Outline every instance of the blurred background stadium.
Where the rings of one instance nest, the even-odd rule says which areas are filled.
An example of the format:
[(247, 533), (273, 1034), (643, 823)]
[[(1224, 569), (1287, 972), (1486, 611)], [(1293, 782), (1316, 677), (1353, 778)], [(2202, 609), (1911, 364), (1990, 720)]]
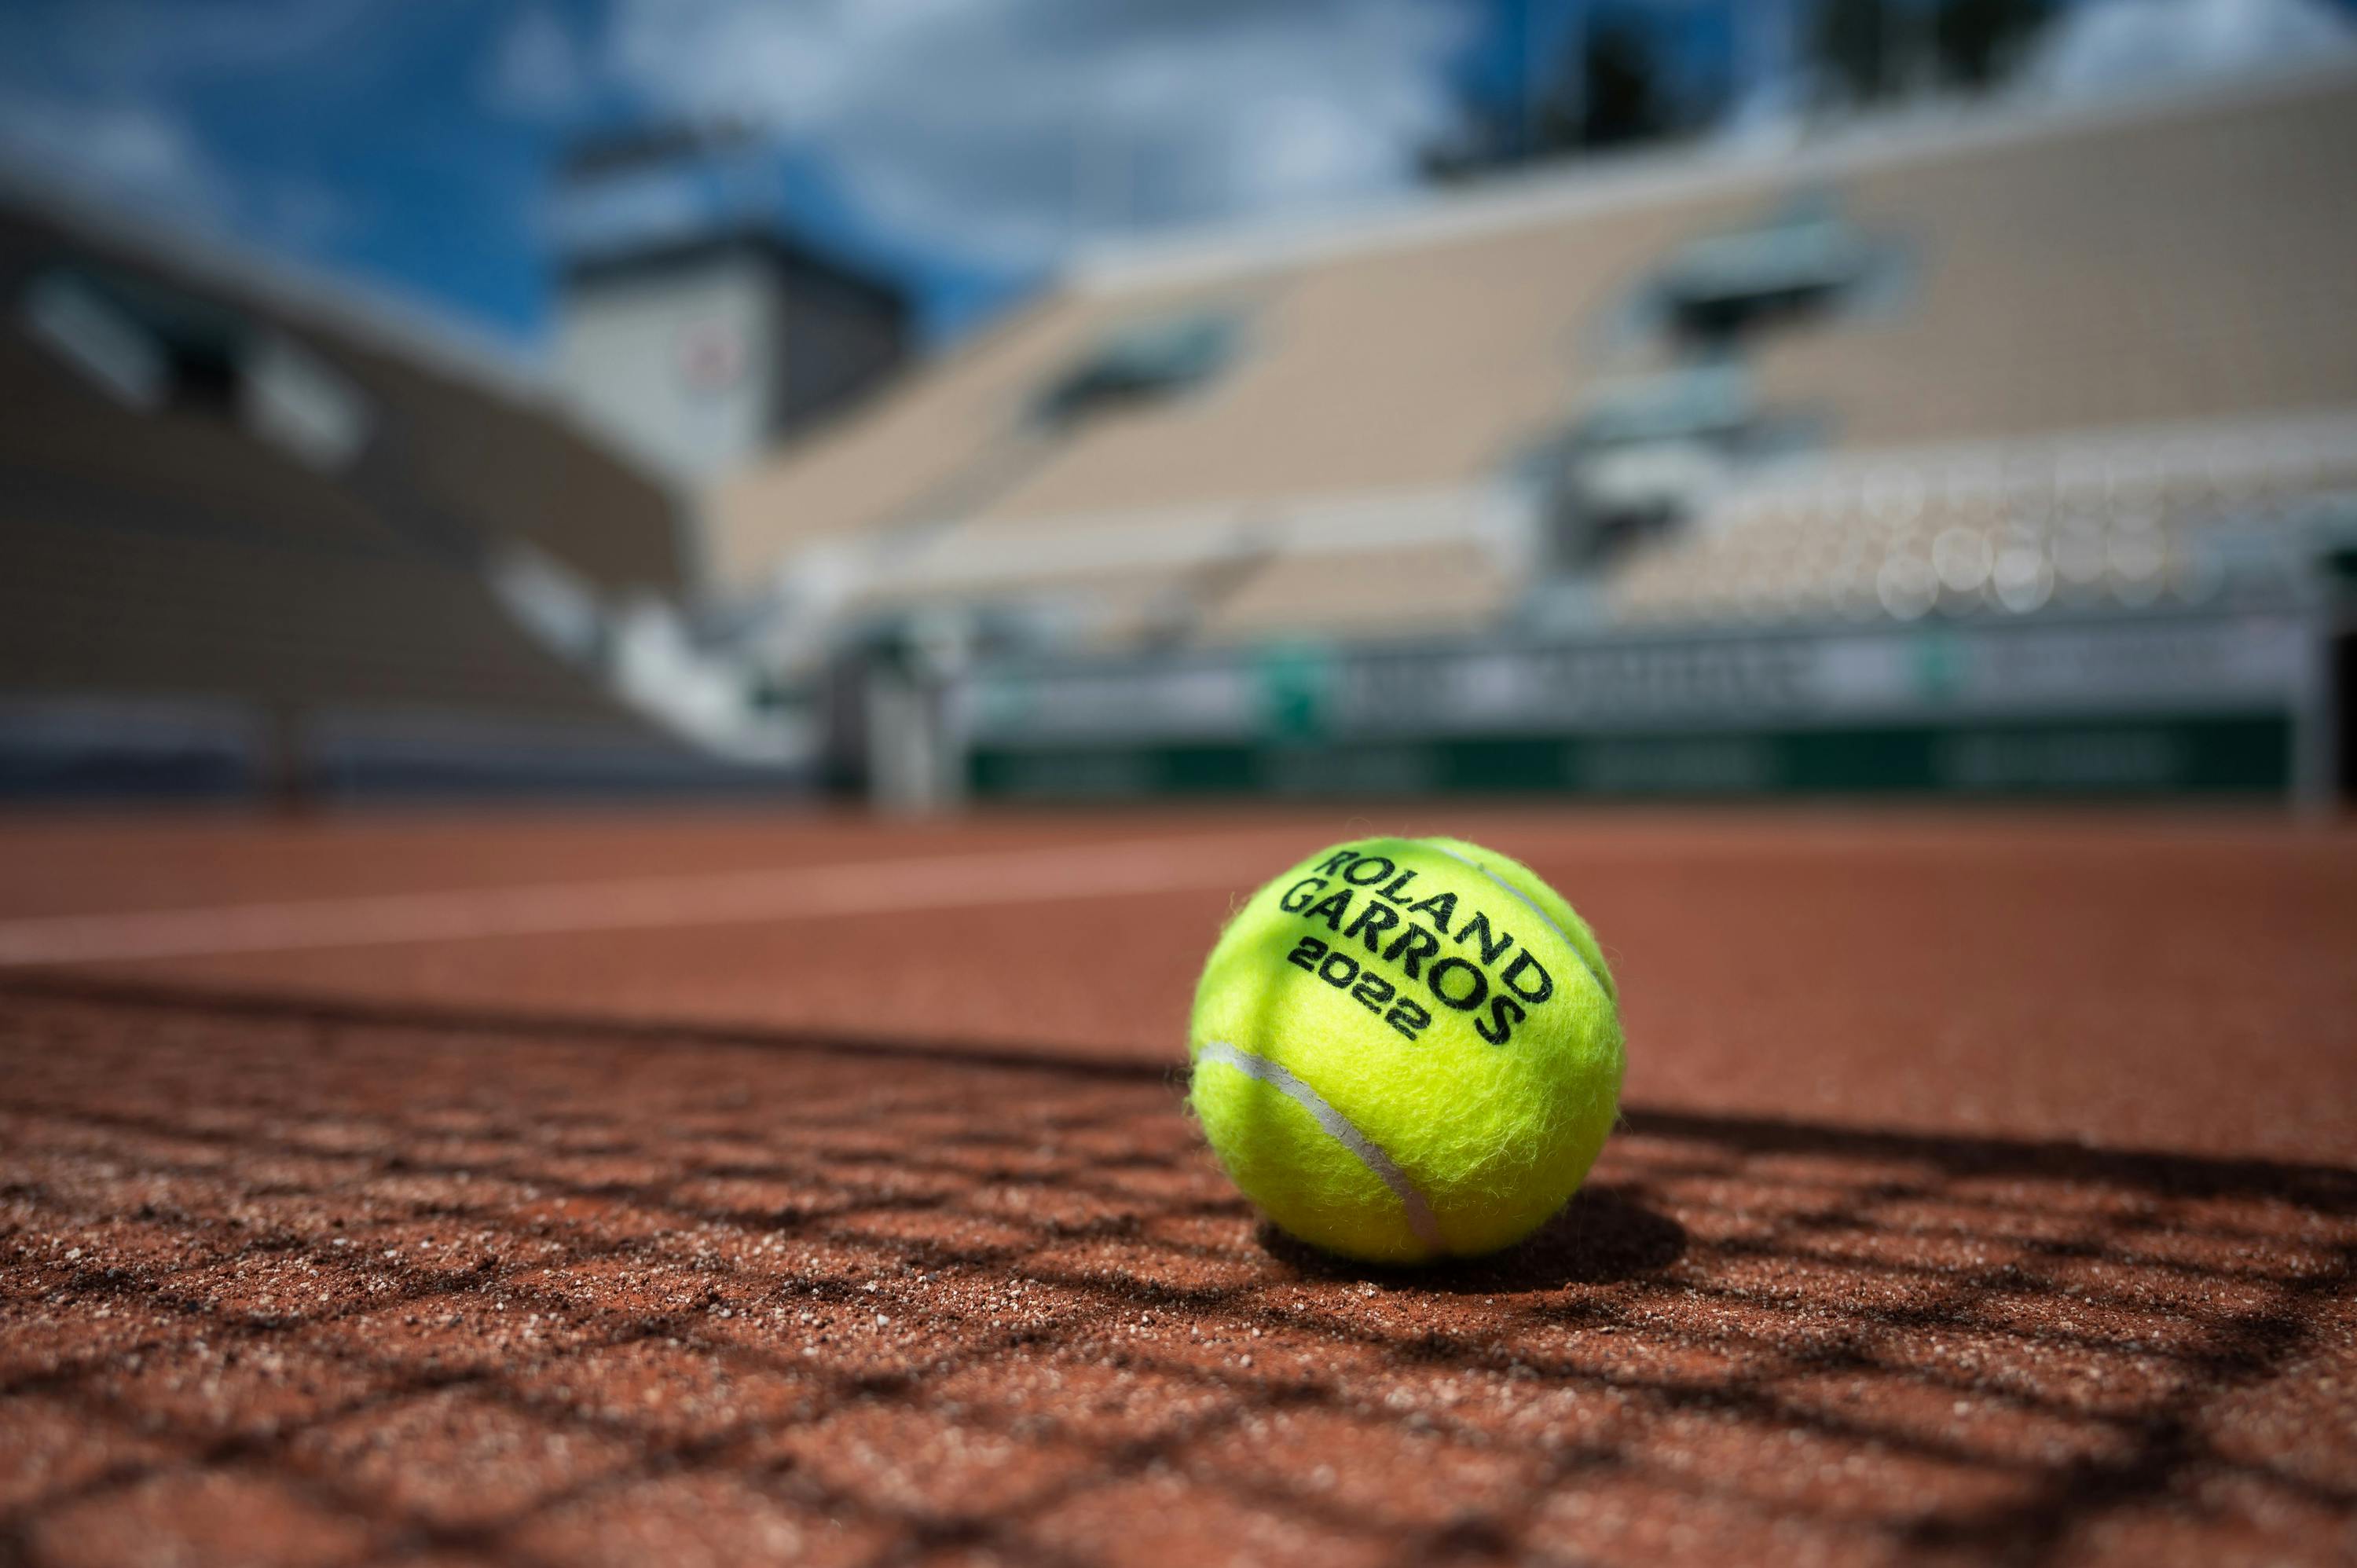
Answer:
[(2357, 11), (2322, 0), (1476, 0), (1254, 7), (816, 7), (540, 3), (509, 7), (22, 5), (0, 37), (0, 796), (313, 802), (498, 793), (852, 797), (919, 811), (972, 800), (1261, 796), (2236, 795), (2319, 805), (2349, 791), (2357, 510)]

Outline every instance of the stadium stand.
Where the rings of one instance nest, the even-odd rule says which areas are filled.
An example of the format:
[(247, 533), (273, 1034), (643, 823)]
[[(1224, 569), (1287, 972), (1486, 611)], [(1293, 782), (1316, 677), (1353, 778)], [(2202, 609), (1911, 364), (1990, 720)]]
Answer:
[(2227, 421), (2081, 438), (2049, 447), (1986, 446), (1879, 452), (1865, 461), (1815, 463), (1792, 479), (1767, 475), (1704, 510), (1687, 532), (1636, 550), (1609, 585), (1608, 612), (1619, 623), (1663, 624), (1982, 614), (2027, 614), (2048, 608), (2209, 604), (2238, 591), (2294, 591), (2302, 563), (2290, 548), (2300, 521), (2357, 487), (2357, 418), (2331, 415), (2239, 428)]
[[(1646, 489), (1627, 447), (1670, 469), (1688, 517), (1715, 492), (1775, 467), (1933, 444), (2034, 443), (2063, 475), (2133, 431), (2211, 445), (2205, 421), (2233, 421), (2236, 430), (2357, 407), (2357, 365), (2345, 324), (2357, 317), (2357, 179), (2341, 151), (2357, 140), (2357, 87), (2345, 69), (2285, 83), (2104, 109), (1935, 116), (1852, 129), (1775, 164), (1731, 152), (1652, 156), (1609, 168), (1441, 199), (1355, 225), (1198, 243), (1106, 263), (843, 429), (738, 477), (716, 498), (714, 558), (722, 577), (754, 585), (822, 544), (833, 568), (887, 533), (863, 606), (927, 592), (927, 559), (1065, 528), (1151, 564), (1232, 557), (1239, 531), (1279, 533), (1293, 512), (1405, 492), (1454, 495), (1459, 546), (1501, 556), (1454, 573), (1491, 589), (1448, 595), (1434, 621), (1476, 630), (1511, 618), (1530, 585), (1511, 542), (1475, 523), (1490, 495), (1572, 456)], [(1153, 395), (1132, 394), (1039, 435), (1040, 400), (1146, 327), (1224, 321), (1234, 345)], [(1331, 593), (1284, 596), (1298, 624), (1353, 628), (1363, 591), (1336, 576)], [(951, 513), (926, 514), (921, 498), (994, 461), (1016, 470)], [(1258, 635), (1259, 618), (1205, 614), (1201, 635)], [(1013, 564), (1004, 591), (1019, 596), (1048, 585)], [(1416, 573), (1421, 544), (1375, 570)], [(1621, 597), (1638, 614), (1661, 590), (1634, 585)], [(1290, 571), (1281, 548), (1261, 551), (1269, 572)], [(1653, 552), (1649, 583), (1680, 575)]]
[[(627, 781), (694, 775), (714, 756), (920, 804), (970, 781), (1057, 794), (1071, 780), (1213, 779), (1231, 788), (1327, 789), (1387, 778), (1552, 788), (1776, 780), (1789, 733), (1872, 722), (1908, 736), (1896, 778), (2307, 789), (2333, 768), (2335, 616), (2319, 592), (2357, 542), (2357, 75), (2344, 66), (2095, 107), (1946, 105), (1829, 127), (1770, 157), (1738, 143), (1621, 156), (1293, 228), (1201, 235), (1100, 256), (974, 342), (694, 496), (674, 494), (569, 424), (534, 376), (444, 333), (212, 250), (178, 245), (22, 191), (0, 207), (0, 391), (26, 413), (0, 430), (0, 755), (19, 789), (87, 767), (91, 736), (143, 735), (192, 779), (516, 779), (583, 766)], [(1587, 744), (1601, 725), (1729, 727), (1766, 714), (1777, 735), (1579, 753), (1409, 755), (1426, 741)], [(2087, 762), (2067, 736), (1940, 737), (1961, 714), (1981, 724), (2173, 722)], [(1308, 757), (1305, 738), (1344, 746), (1357, 724), (1391, 751)], [(1971, 630), (1958, 647), (1829, 638)], [(2221, 724), (2240, 736), (2231, 768), (2201, 752)], [(2021, 671), (2031, 645), (2078, 675)], [(877, 777), (885, 756), (913, 757), (914, 783)], [(1544, 695), (1570, 670), (1602, 694)], [(1980, 637), (2007, 626), (2055, 631), (2025, 643)], [(1781, 707), (1744, 695), (1770, 674)]]
[[(128, 229), (26, 188), (0, 201), (0, 790), (313, 790), (544, 785), (633, 788), (727, 775), (616, 697), (599, 606), (682, 591), (685, 560), (674, 499), (538, 407), (527, 380), (444, 332), (305, 290), (242, 258)], [(583, 609), (570, 643), (501, 591), (527, 561)]]
[[(1644, 659), (1688, 660), (1687, 640), (1760, 629), (2040, 625), (2084, 617), (2177, 618), (2182, 659), (2233, 615), (2272, 673), (2185, 701), (2270, 710), (2242, 767), (2203, 773), (2198, 737), (2144, 736), (2117, 754), (2188, 760), (2143, 777), (2268, 789), (2324, 776), (2330, 701), (2315, 674), (2316, 579), (2357, 515), (2357, 74), (2341, 63), (2257, 81), (2087, 105), (1953, 103), (1830, 127), (1773, 157), (1734, 145), (1637, 155), (1305, 227), (1198, 237), (1099, 258), (1035, 306), (845, 424), (724, 483), (709, 504), (716, 573), (795, 629), (760, 650), (791, 684), (832, 622), (872, 642), (896, 623), (968, 628), (941, 681), (986, 693), (939, 705), (970, 725), (979, 781), (1050, 794), (1174, 776), (1202, 759), (1104, 766), (1086, 746), (1266, 743), (1266, 714), (1235, 697), (1222, 729), (1182, 703), (1275, 644), (1322, 641), (1341, 651), (1329, 686), (1349, 687), (1351, 651), (1422, 647), (1437, 659), (1579, 639), (1646, 639)], [(2083, 721), (2153, 712), (2167, 693), (2131, 693), (2127, 661), (2092, 651), (2116, 626), (2069, 646), (2090, 683), (2051, 698)], [(1096, 659), (1125, 670), (1126, 718), (1092, 735), (1044, 716)], [(2014, 777), (1940, 758), (2045, 756), (2046, 740), (1960, 746), (1916, 736), (1918, 781)], [(1515, 767), (1529, 788), (1654, 775), (1607, 760)], [(1590, 721), (1528, 708), (1499, 722), (1574, 736)], [(1265, 758), (1211, 770), (1238, 788), (1278, 788)], [(1935, 682), (1891, 722), (1943, 723)], [(1158, 698), (1143, 653), (1187, 656)], [(1489, 777), (1485, 766), (1416, 763), (1415, 777)], [(1330, 784), (1336, 767), (1287, 754), (1282, 768)], [(1952, 656), (1892, 648), (1875, 658), (1929, 666)], [(1789, 725), (1835, 725), (1833, 710), (1801, 705)], [(2055, 778), (2129, 779), (2070, 761)]]

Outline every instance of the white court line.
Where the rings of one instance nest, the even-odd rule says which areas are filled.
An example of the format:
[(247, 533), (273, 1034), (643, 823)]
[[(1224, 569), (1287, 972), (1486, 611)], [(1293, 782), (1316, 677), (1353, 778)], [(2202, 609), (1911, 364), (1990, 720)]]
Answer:
[(1025, 849), (745, 872), (0, 921), (0, 968), (195, 957), (542, 934), (679, 928), (959, 908), (1225, 887), (1247, 889), (1301, 854), (1298, 835), (1145, 840), (1091, 846)]

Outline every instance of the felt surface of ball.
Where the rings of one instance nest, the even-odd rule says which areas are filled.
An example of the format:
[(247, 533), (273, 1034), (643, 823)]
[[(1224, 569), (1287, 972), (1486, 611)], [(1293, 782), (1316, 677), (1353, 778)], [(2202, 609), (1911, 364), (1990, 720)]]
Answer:
[(1523, 1239), (1559, 1210), (1586, 1176), (1616, 1118), (1625, 1058), (1613, 981), (1591, 930), (1565, 900), (1519, 862), (1458, 840), (1373, 837), (1340, 843), (1306, 859), (1252, 895), (1222, 931), (1198, 983), (1190, 1029), (1190, 1106), (1226, 1172), (1278, 1228), (1308, 1243), (1353, 1259), (1398, 1264), (1489, 1252)]

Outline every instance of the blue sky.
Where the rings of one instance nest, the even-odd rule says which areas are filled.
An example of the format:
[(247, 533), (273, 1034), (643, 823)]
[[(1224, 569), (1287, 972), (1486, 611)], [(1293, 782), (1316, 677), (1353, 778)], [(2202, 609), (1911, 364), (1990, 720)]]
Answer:
[[(1465, 89), (1496, 94), (1519, 77), (1527, 39), (1555, 48), (1578, 0), (7, 0), (0, 5), (0, 155), (161, 220), (221, 233), (298, 262), (395, 291), (527, 348), (545, 325), (552, 215), (545, 179), (554, 156), (586, 130), (676, 116), (728, 115), (762, 126), (762, 150), (748, 166), (757, 201), (825, 246), (884, 270), (910, 286), (936, 333), (953, 336), (1034, 283), (1075, 241), (1366, 199), (1412, 184), (1417, 152), (1451, 126)], [(1587, 7), (1643, 16), (1697, 81), (1729, 69), (1738, 0), (1590, 0)], [(2194, 15), (2317, 6), (2324, 0), (2144, 0)]]

